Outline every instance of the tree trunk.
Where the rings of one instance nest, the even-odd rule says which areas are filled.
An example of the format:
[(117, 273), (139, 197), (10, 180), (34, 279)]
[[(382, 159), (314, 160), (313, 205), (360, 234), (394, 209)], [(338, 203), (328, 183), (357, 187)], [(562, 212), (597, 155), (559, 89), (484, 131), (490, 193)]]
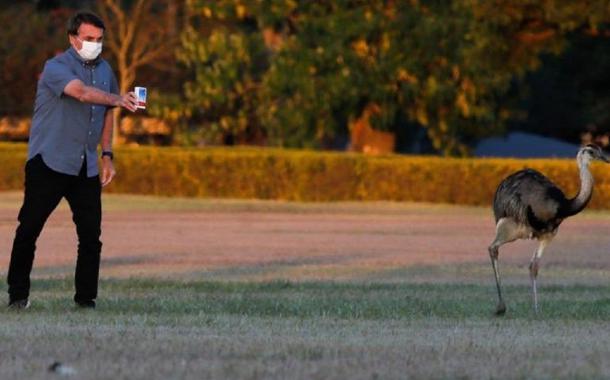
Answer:
[[(119, 89), (120, 96), (130, 91), (133, 83), (133, 76), (129, 73), (129, 69), (127, 68), (126, 59), (123, 55), (119, 55), (118, 60)], [(114, 114), (113, 145), (120, 145), (126, 143), (126, 138), (122, 133), (120, 127), (121, 120), (123, 109), (119, 108)]]

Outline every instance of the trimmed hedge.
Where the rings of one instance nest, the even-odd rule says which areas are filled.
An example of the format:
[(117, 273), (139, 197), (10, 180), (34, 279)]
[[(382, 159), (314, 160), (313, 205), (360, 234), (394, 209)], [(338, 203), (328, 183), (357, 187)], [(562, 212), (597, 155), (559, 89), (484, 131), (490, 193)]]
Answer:
[(5, 190), (23, 189), (24, 173), (24, 165), (27, 155), (27, 147), (25, 144), (9, 143), (0, 143), (0, 191)]
[[(541, 171), (558, 184), (569, 197), (575, 195), (579, 185), (578, 170), (574, 160), (545, 159), (540, 160), (492, 159), (465, 159), (392, 155), (372, 157), (353, 153), (318, 152), (257, 148), (210, 148), (200, 149), (140, 147), (134, 148), (117, 148), (115, 164), (118, 174), (113, 184), (106, 189), (111, 192), (171, 196), (229, 198), (250, 198), (307, 201), (389, 200), (478, 205), (490, 205), (495, 190), (499, 182), (510, 173), (528, 167)], [(23, 166), (26, 155), (26, 146), (22, 144), (0, 144), (0, 159), (2, 163), (0, 175), (0, 190), (15, 190), (23, 187)], [(596, 182), (591, 208), (610, 208), (610, 167), (603, 164), (593, 164), (592, 169)]]

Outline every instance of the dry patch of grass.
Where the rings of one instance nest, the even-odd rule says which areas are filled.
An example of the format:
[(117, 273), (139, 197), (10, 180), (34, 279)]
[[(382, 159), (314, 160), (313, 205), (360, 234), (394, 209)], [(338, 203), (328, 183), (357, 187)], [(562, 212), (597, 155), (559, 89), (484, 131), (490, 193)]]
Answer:
[[(122, 194), (103, 194), (104, 210), (109, 212), (124, 211), (196, 211), (219, 212), (273, 212), (303, 214), (326, 214), (330, 213), (353, 214), (374, 214), (389, 215), (414, 212), (425, 215), (431, 215), (442, 214), (447, 212), (464, 213), (475, 215), (488, 212), (482, 208), (477, 207), (440, 204), (381, 201), (359, 202), (295, 202), (270, 200), (216, 199), (202, 198), (168, 197)], [(0, 193), (0, 210), (18, 209), (24, 196), (22, 192), (9, 191)], [(60, 209), (68, 210), (67, 204), (63, 200), (60, 204)], [(602, 215), (603, 211), (596, 213)]]

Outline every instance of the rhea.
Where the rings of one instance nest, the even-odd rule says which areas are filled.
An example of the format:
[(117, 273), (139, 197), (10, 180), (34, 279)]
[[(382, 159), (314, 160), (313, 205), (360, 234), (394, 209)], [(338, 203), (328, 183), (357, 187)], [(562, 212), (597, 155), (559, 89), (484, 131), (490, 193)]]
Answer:
[(544, 175), (534, 169), (525, 169), (511, 174), (500, 183), (496, 191), (493, 202), (493, 208), (496, 224), (496, 235), (494, 240), (488, 248), (495, 277), (498, 295), (497, 315), (504, 315), (506, 307), (502, 296), (498, 263), (499, 247), (506, 243), (521, 239), (536, 239), (540, 242), (531, 260), (529, 267), (534, 311), (538, 313), (538, 298), (536, 286), (536, 281), (539, 269), (539, 263), (544, 251), (556, 234), (559, 226), (565, 218), (575, 215), (585, 208), (592, 196), (594, 180), (589, 168), (590, 163), (596, 159), (608, 163), (610, 161), (598, 146), (590, 144), (579, 149), (576, 159), (580, 174), (580, 189), (574, 198), (568, 199), (560, 189)]

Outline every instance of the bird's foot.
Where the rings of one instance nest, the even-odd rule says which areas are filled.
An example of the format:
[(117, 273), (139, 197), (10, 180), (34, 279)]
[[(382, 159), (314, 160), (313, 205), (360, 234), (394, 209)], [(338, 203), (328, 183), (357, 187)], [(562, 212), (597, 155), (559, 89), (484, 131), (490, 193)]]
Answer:
[(497, 316), (502, 316), (504, 315), (506, 311), (506, 307), (504, 303), (505, 302), (500, 302), (497, 306), (495, 314)]

